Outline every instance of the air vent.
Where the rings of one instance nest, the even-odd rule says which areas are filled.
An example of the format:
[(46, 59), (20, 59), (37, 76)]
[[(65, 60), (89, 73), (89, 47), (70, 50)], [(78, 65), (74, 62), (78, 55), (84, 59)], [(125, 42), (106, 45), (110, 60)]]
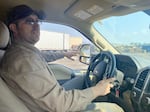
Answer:
[(144, 82), (147, 76), (150, 69), (145, 69), (147, 70), (142, 71), (138, 78), (136, 83), (135, 86), (137, 88), (141, 90), (143, 88)]

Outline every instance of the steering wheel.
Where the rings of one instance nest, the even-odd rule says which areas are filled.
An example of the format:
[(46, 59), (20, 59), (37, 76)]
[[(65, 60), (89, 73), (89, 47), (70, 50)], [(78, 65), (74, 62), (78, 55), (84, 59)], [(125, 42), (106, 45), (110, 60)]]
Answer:
[(116, 60), (115, 56), (110, 52), (108, 51), (101, 51), (101, 52), (92, 58), (89, 66), (87, 71), (85, 81), (86, 87), (90, 87), (97, 84), (100, 80), (109, 78), (114, 77), (115, 74), (114, 73), (116, 69)]

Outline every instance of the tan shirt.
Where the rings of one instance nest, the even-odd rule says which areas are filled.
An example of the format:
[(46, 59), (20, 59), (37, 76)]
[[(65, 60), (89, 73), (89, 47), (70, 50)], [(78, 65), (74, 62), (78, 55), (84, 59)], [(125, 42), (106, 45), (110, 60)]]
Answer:
[(25, 104), (32, 112), (64, 112), (79, 111), (84, 109), (94, 98), (91, 88), (83, 90), (74, 90), (66, 91), (59, 85), (52, 72), (48, 68), (48, 66), (44, 59), (41, 55), (39, 50), (32, 45), (29, 44), (24, 42), (20, 43), (14, 43), (8, 48), (2, 61), (0, 65), (2, 76), (5, 80), (10, 88)]

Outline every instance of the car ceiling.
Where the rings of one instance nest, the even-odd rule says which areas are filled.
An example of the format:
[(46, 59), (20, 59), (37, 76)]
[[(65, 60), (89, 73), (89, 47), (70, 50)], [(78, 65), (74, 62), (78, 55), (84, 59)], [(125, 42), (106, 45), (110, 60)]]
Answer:
[(125, 14), (139, 10), (148, 9), (150, 9), (150, 0), (1, 0), (0, 3), (0, 18), (1, 20), (5, 20), (6, 16), (6, 11), (7, 13), (8, 9), (14, 6), (21, 4), (26, 4), (32, 7), (32, 8), (40, 11), (41, 10), (45, 12), (47, 21), (55, 22), (66, 23), (70, 24), (74, 21), (86, 22), (91, 23), (96, 20), (99, 19), (105, 18), (111, 16), (115, 16)]
[(113, 16), (116, 16), (128, 14), (134, 12), (141, 10), (145, 10), (150, 9), (150, 0), (1, 0), (0, 3), (0, 20), (1, 20), (5, 22), (6, 18), (6, 14), (10, 8), (20, 4), (25, 4), (29, 6), (38, 11), (42, 11), (45, 13), (46, 17), (45, 21), (47, 22), (56, 23), (67, 25), (72, 27), (76, 29), (83, 34), (96, 45), (100, 48), (103, 49), (108, 50), (108, 49), (114, 52), (118, 52), (113, 47), (108, 44), (107, 45), (104, 38), (102, 37), (97, 37), (97, 35), (95, 31), (93, 33), (93, 27), (92, 29), (91, 24), (96, 20), (98, 20)]

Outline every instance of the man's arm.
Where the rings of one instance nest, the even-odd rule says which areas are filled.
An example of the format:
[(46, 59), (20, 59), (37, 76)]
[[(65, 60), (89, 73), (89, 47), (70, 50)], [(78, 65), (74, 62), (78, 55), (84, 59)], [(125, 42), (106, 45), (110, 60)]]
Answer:
[(77, 52), (75, 51), (48, 51), (44, 50), (46, 51), (41, 51), (41, 53), (47, 62), (51, 62), (56, 60), (59, 59), (66, 57), (69, 59), (74, 60), (72, 57), (77, 55)]
[(58, 59), (64, 58), (64, 55), (63, 54), (59, 52), (49, 51), (41, 51), (42, 56), (43, 56), (46, 61), (46, 62), (50, 62), (54, 61)]

